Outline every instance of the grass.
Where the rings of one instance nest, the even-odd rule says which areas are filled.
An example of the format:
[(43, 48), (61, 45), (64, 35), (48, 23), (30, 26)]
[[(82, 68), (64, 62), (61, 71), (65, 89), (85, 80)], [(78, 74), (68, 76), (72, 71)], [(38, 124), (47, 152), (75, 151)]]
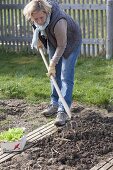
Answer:
[[(25, 54), (24, 55), (20, 53), (20, 54), (13, 53), (7, 54), (9, 53), (0, 53), (0, 60), (1, 58), (0, 67), (0, 98), (14, 98), (25, 99), (34, 102), (39, 102), (46, 101), (49, 97), (50, 92), (49, 79), (45, 76), (46, 70), (41, 58), (36, 57), (38, 56), (31, 55), (29, 56)], [(45, 86), (46, 83), (46, 88)]]
[[(17, 98), (20, 99), (24, 99), (30, 102), (37, 103), (45, 102), (49, 102), (50, 98), (50, 82), (47, 76), (46, 75), (46, 69), (42, 60), (40, 56), (31, 54), (19, 53), (6, 53), (1, 50), (0, 53), (0, 99), (13, 99)], [(75, 83), (73, 95), (73, 100), (78, 100), (76, 101), (88, 104), (92, 104), (100, 106), (104, 106), (113, 105), (113, 60), (109, 60), (109, 61), (104, 58), (98, 57), (90, 58), (80, 57), (77, 64), (75, 78)]]
[(83, 58), (78, 61), (76, 72), (75, 86), (76, 86), (74, 93), (74, 97), (81, 101), (81, 102), (90, 103), (88, 104), (102, 105), (106, 106), (107, 105), (113, 105), (113, 73), (113, 60), (108, 61), (104, 58), (100, 58), (98, 57), (96, 58)]

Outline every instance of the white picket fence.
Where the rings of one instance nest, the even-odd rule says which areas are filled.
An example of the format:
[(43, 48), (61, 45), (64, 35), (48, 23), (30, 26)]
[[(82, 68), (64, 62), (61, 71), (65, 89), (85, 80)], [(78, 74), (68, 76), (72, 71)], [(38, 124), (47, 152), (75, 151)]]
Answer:
[[(110, 22), (113, 17), (113, 4), (112, 0), (63, 0), (59, 0), (59, 3), (64, 10), (70, 15), (71, 15), (74, 20), (79, 22), (80, 26), (82, 30), (82, 36), (83, 40), (81, 52), (84, 56), (92, 56), (105, 55), (106, 52), (107, 59), (111, 57), (113, 52), (112, 43), (112, 36), (113, 28), (112, 26), (113, 20), (111, 24)], [(0, 3), (0, 44), (9, 49), (10, 50), (17, 50), (17, 51), (25, 49), (29, 51), (32, 37), (32, 28), (30, 24), (26, 20), (25, 22), (25, 17), (23, 16), (22, 11), (24, 7), (30, 0), (1, 0)]]

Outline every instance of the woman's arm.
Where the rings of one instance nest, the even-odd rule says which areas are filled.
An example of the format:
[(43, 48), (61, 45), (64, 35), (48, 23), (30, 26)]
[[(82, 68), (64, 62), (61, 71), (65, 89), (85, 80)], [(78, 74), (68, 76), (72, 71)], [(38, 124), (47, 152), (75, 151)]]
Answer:
[(67, 44), (67, 21), (64, 19), (60, 19), (55, 26), (54, 31), (55, 36), (57, 43), (57, 47), (53, 57), (52, 57), (51, 61), (55, 63), (56, 64), (57, 64), (60, 58), (63, 54)]

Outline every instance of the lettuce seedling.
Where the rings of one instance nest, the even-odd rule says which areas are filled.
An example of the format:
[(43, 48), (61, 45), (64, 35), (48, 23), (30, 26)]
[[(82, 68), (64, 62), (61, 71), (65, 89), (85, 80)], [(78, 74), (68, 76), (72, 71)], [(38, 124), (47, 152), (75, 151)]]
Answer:
[(0, 142), (14, 141), (16, 141), (20, 139), (21, 139), (24, 134), (24, 129), (22, 128), (11, 128), (13, 129), (9, 129), (8, 131), (1, 132), (0, 135)]

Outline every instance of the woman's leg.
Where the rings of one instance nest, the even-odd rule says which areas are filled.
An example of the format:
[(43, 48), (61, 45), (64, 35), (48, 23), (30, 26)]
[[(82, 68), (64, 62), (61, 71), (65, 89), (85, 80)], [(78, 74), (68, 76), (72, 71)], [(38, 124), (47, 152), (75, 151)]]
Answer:
[[(66, 60), (63, 56), (62, 60), (61, 75), (61, 92), (63, 96), (69, 107), (71, 106), (72, 101), (72, 97), (74, 82), (74, 73), (75, 65), (77, 61), (77, 59), (80, 53), (81, 44), (79, 42), (78, 46), (76, 46), (74, 50)], [(58, 111), (63, 112), (65, 111), (64, 106), (63, 106), (61, 101), (59, 99), (59, 106)]]

